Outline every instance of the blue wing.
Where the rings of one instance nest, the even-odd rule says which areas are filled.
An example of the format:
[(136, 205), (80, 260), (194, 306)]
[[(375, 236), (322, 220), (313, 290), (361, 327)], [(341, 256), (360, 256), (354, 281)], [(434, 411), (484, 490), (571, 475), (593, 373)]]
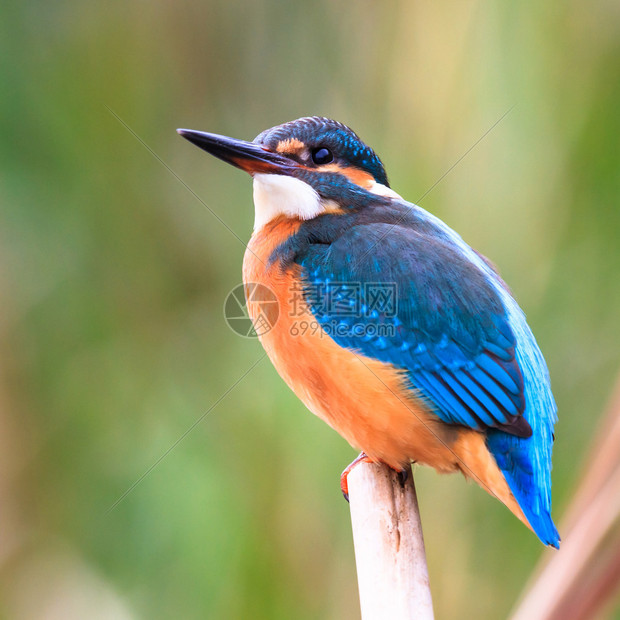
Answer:
[(443, 421), (479, 429), (495, 428), (520, 437), (529, 437), (532, 431), (523, 414), (525, 407), (523, 378), (515, 356), (515, 339), (497, 292), (478, 268), (465, 258), (447, 240), (407, 228), (381, 223), (354, 226), (329, 244), (311, 244), (295, 258), (301, 266), (306, 299), (317, 321), (339, 345), (406, 370), (412, 387), (420, 392)]

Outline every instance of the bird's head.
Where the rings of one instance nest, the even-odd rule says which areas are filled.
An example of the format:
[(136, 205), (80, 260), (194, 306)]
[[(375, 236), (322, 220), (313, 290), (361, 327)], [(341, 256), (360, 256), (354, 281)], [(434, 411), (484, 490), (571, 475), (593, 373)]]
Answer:
[(381, 195), (384, 199), (398, 197), (390, 188), (381, 159), (351, 129), (339, 122), (321, 117), (305, 117), (265, 130), (252, 143), (199, 131), (179, 129), (179, 134), (209, 153), (250, 173), (254, 177), (255, 229), (261, 228), (270, 221), (279, 216), (310, 220), (325, 213), (343, 212), (364, 207)]

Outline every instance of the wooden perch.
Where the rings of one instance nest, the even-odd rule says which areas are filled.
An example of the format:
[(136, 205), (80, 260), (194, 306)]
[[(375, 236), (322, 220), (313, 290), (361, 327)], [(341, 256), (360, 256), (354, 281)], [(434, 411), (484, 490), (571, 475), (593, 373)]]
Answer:
[(422, 530), (413, 476), (409, 475), (403, 486), (397, 473), (384, 465), (362, 462), (353, 469), (348, 476), (350, 506), (358, 579), (362, 620), (433, 620), (433, 610)]

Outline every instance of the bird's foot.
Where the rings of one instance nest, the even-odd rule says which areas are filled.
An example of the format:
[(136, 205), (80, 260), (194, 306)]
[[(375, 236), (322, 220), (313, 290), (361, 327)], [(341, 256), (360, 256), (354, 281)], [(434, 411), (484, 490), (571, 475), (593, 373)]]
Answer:
[[(365, 453), (361, 452), (344, 470), (341, 475), (340, 484), (343, 495), (346, 500), (349, 501), (348, 476), (356, 466), (363, 462), (371, 463), (376, 462)], [(411, 465), (401, 470), (396, 470), (400, 484), (404, 487), (409, 477), (411, 470)]]
[(348, 485), (348, 476), (354, 468), (362, 462), (366, 462), (370, 463), (375, 462), (362, 451), (344, 470), (341, 475), (340, 484), (343, 495), (347, 502), (349, 502)]

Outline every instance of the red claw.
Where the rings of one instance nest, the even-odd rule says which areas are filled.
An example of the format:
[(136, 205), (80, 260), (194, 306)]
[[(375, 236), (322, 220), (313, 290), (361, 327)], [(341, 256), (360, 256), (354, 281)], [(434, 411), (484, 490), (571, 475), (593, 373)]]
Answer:
[(373, 463), (374, 462), (366, 453), (362, 452), (344, 469), (341, 475), (340, 482), (341, 489), (344, 497), (349, 502), (348, 485), (348, 476), (353, 469), (359, 464), (363, 462)]

